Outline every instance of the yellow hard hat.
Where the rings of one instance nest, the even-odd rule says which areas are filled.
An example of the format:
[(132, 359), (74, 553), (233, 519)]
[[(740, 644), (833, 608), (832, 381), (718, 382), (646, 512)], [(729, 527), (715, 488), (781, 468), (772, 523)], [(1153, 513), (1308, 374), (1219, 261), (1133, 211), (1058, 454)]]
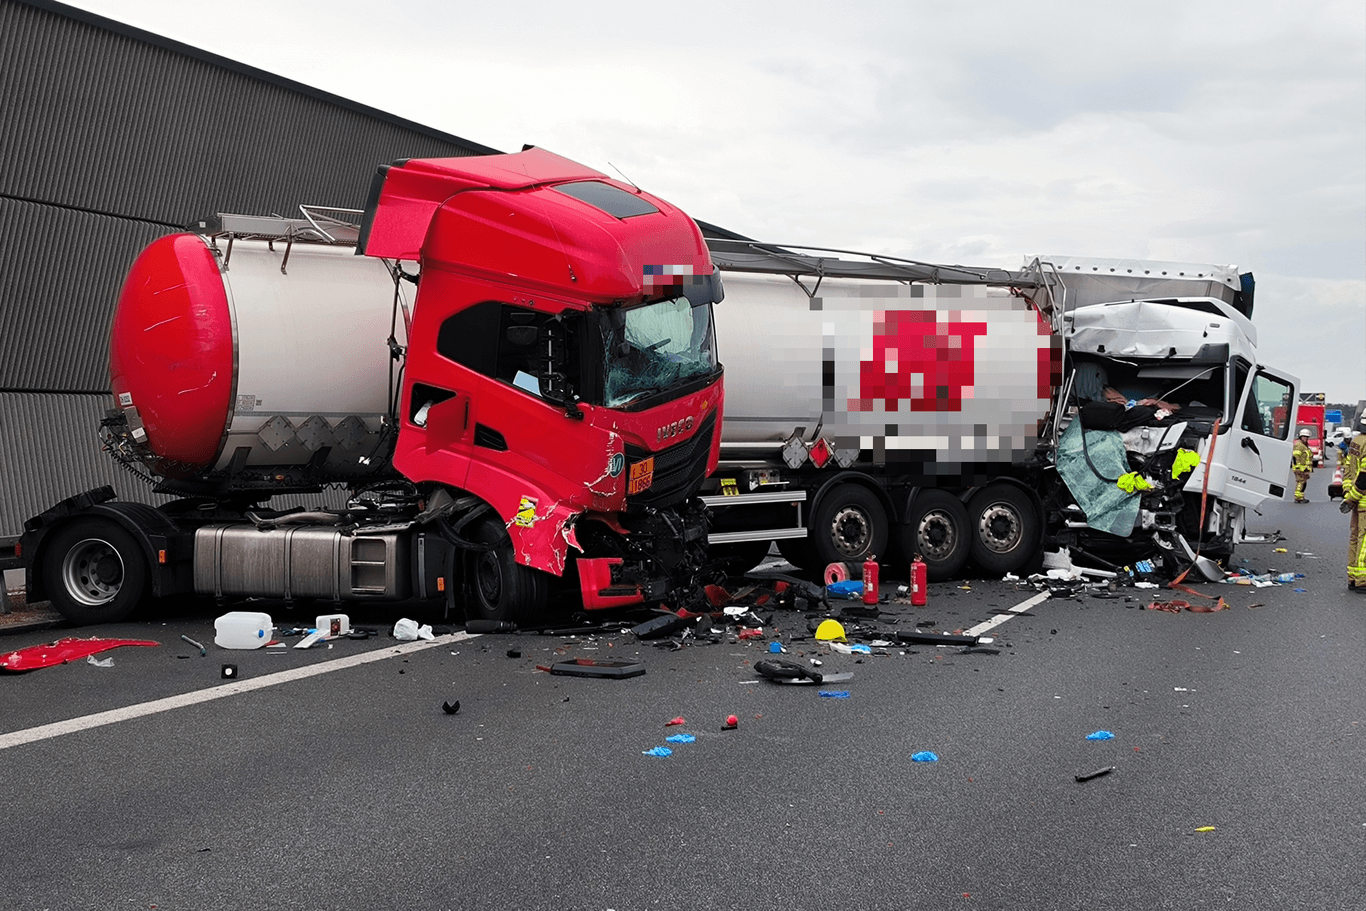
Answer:
[(815, 632), (815, 637), (817, 641), (843, 641), (847, 638), (843, 627), (839, 622), (832, 619), (826, 619), (820, 623)]

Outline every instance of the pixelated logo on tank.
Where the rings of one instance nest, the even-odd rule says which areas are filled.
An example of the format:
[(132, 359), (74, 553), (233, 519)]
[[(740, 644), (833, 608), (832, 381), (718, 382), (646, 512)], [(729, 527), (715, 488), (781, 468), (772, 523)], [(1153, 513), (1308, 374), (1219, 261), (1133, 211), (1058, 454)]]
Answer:
[(878, 311), (873, 328), (872, 360), (860, 360), (859, 397), (848, 401), (849, 412), (864, 412), (884, 408), (895, 412), (904, 399), (912, 412), (954, 412), (962, 410), (962, 401), (973, 397), (975, 357), (974, 338), (987, 334), (987, 322), (940, 321), (937, 311)]

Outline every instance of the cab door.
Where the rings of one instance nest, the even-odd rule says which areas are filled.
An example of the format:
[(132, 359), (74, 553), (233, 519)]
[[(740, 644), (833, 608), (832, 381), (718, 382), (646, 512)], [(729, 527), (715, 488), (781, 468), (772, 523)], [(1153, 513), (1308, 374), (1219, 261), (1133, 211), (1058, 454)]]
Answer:
[[(1230, 400), (1234, 407), (1229, 409), (1228, 430), (1220, 435), (1215, 445), (1209, 480), (1208, 493), (1255, 510), (1268, 499), (1281, 499), (1289, 485), (1293, 424), (1284, 417), (1294, 410), (1283, 406), (1296, 401), (1298, 380), (1292, 376), (1249, 364), (1238, 358), (1231, 367)], [(1196, 469), (1186, 486), (1186, 490), (1199, 491), (1204, 487), (1203, 470)], [(1209, 439), (1202, 453), (1202, 467), (1208, 460)]]

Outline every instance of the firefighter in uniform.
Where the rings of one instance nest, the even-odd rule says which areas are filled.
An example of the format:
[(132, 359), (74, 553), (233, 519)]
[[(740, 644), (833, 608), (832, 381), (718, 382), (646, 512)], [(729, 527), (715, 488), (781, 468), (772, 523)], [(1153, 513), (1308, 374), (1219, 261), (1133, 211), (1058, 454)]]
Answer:
[(1340, 507), (1342, 512), (1350, 514), (1347, 575), (1349, 591), (1366, 595), (1366, 430), (1356, 434), (1348, 448), (1343, 464), (1343, 502)]
[(1313, 463), (1312, 452), (1308, 444), (1310, 434), (1307, 429), (1302, 429), (1299, 433), (1294, 445), (1292, 453), (1292, 470), (1297, 483), (1294, 496), (1294, 503), (1305, 503), (1309, 502), (1305, 496), (1305, 489), (1311, 475)]

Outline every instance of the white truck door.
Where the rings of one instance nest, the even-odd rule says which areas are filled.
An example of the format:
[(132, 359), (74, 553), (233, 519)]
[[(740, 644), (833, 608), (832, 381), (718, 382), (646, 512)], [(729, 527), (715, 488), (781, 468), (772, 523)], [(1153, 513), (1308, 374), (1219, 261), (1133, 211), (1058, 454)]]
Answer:
[[(1294, 410), (1286, 404), (1296, 402), (1298, 380), (1287, 375), (1250, 365), (1238, 358), (1233, 366), (1234, 379), (1230, 389), (1230, 402), (1234, 404), (1225, 419), (1229, 430), (1220, 434), (1215, 447), (1208, 488), (1210, 494), (1254, 510), (1267, 500), (1282, 498), (1289, 484), (1293, 421), (1287, 417)], [(1186, 490), (1199, 492), (1204, 484), (1204, 466), (1208, 461), (1210, 442), (1208, 438), (1202, 446), (1202, 463), (1186, 483)]]

